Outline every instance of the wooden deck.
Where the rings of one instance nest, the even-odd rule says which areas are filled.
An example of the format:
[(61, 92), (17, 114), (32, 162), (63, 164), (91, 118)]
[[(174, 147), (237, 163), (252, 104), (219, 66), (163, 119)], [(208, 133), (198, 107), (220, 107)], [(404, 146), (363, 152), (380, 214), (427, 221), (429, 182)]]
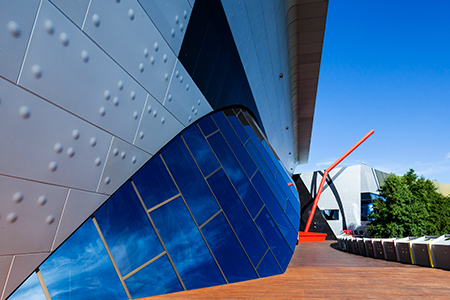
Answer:
[(326, 241), (322, 243), (311, 243), (299, 244), (285, 274), (254, 280), (208, 288), (182, 292), (142, 299), (246, 299), (315, 299), (324, 298), (357, 299), (373, 298), (384, 299), (409, 299), (413, 298), (428, 299), (450, 299), (450, 271), (416, 266), (387, 261), (351, 254), (337, 250), (337, 242)]

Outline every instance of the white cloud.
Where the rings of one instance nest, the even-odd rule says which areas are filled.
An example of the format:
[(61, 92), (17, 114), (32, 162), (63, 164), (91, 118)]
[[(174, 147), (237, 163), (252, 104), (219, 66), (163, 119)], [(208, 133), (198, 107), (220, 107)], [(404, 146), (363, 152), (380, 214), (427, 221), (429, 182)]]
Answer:
[(447, 159), (450, 158), (450, 152), (446, 154), (448, 155), (446, 157)]
[(317, 167), (325, 166), (329, 166), (334, 162), (325, 162), (321, 163), (317, 163), (317, 165), (316, 163)]

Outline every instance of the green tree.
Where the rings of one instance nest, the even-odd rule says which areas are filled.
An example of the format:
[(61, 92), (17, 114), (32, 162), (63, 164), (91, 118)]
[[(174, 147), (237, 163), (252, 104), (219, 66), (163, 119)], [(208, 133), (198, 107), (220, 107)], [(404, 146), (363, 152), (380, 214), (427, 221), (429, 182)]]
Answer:
[(438, 193), (432, 181), (426, 179), (415, 174), (414, 170), (410, 169), (406, 174), (400, 177), (392, 174), (386, 179), (383, 185), (379, 188), (380, 197), (373, 201), (373, 212), (370, 216), (373, 220), (368, 228), (368, 233), (372, 236), (379, 238), (387, 238), (413, 236), (434, 235), (439, 235), (450, 233), (450, 197), (446, 197)]

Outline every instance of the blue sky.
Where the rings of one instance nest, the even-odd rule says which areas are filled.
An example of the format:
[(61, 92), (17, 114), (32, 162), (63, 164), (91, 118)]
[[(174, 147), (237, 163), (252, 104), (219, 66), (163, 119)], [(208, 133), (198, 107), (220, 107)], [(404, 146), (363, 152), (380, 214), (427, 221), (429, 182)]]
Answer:
[(368, 1), (330, 0), (326, 28), (309, 160), (308, 164), (297, 166), (295, 173), (325, 169), (371, 129), (376, 130), (373, 135), (338, 166), (344, 166), (365, 163), (369, 166), (390, 173), (403, 174), (411, 168), (428, 179), (435, 179), (443, 183), (450, 183), (450, 23), (447, 16), (450, 11), (450, 1), (386, 1)]

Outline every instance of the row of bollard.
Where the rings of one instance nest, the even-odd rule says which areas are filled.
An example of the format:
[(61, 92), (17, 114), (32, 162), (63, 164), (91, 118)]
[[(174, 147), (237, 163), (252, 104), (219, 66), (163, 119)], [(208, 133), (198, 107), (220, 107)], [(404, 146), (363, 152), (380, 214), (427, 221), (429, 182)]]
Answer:
[(381, 239), (373, 238), (357, 238), (346, 234), (342, 234), (337, 237), (340, 249), (352, 253), (365, 256), (410, 264), (414, 264), (422, 266), (438, 268), (450, 270), (450, 234), (446, 234), (441, 236), (431, 236)]

